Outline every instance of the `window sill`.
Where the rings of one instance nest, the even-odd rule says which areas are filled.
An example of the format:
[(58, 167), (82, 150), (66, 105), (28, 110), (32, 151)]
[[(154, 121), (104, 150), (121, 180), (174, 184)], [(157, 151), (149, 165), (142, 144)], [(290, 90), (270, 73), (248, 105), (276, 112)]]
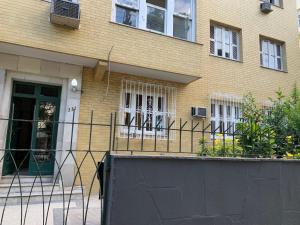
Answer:
[(239, 60), (235, 60), (223, 57), (211, 54), (209, 55), (212, 57), (213, 57), (226, 60), (228, 61), (240, 63), (243, 63), (243, 61)]
[(110, 23), (116, 25), (120, 26), (125, 27), (136, 30), (143, 32), (151, 33), (152, 34), (162, 36), (168, 38), (177, 40), (185, 42), (192, 44), (199, 45), (204, 46), (202, 45), (204, 44), (193, 41), (191, 41), (175, 37), (167, 35), (162, 33), (149, 30), (145, 30), (140, 28), (134, 27), (119, 23), (112, 21), (110, 21)]
[(266, 67), (261, 65), (260, 67), (264, 69), (265, 69), (278, 72), (283, 73), (288, 73), (288, 71), (286, 70), (278, 70)]

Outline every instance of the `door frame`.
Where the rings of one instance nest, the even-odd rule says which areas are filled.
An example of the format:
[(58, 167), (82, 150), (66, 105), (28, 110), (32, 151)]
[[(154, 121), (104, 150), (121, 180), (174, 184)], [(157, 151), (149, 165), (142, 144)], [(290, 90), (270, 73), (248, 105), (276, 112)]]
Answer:
[[(36, 74), (30, 73), (11, 71), (0, 72), (0, 81), (4, 80), (3, 88), (0, 93), (3, 97), (0, 107), (0, 116), (3, 118), (9, 118), (9, 109), (12, 92), (12, 85), (13, 81), (29, 82), (53, 85), (57, 85), (62, 87), (60, 109), (59, 116), (61, 121), (72, 122), (73, 115), (72, 108), (76, 108), (74, 119), (75, 124), (79, 121), (79, 116), (81, 92), (73, 92), (71, 82), (74, 78), (77, 79), (79, 88), (81, 88), (82, 82), (82, 67), (78, 66), (51, 62), (61, 69), (56, 73)], [(62, 162), (70, 147), (70, 142), (71, 126), (67, 126), (60, 124), (58, 130), (56, 149), (62, 150), (56, 153), (56, 159), (58, 163), (54, 168), (54, 177), (56, 177), (59, 171), (59, 166)], [(68, 160), (64, 162), (64, 166), (59, 172), (64, 180), (64, 186), (72, 185), (75, 176), (74, 169), (75, 164), (73, 160)], [(0, 147), (5, 150), (7, 127), (7, 122), (0, 122)], [(73, 148), (75, 151), (77, 144), (78, 126), (74, 126)], [(0, 163), (0, 173), (2, 172), (3, 160)], [(0, 152), (0, 159), (4, 156), (3, 152)], [(59, 175), (59, 181), (61, 178)]]
[[(14, 115), (13, 108), (14, 104), (13, 103), (14, 98), (22, 98), (35, 99), (34, 113), (33, 118), (33, 124), (31, 134), (31, 146), (30, 150), (36, 149), (36, 145), (37, 125), (35, 121), (39, 120), (38, 109), (40, 103), (45, 101), (54, 102), (56, 106), (56, 110), (54, 118), (54, 122), (59, 121), (60, 110), (61, 94), (62, 87), (61, 86), (45, 84), (13, 80), (12, 86), (12, 92), (10, 104), (10, 108), (9, 119), (13, 119)], [(59, 124), (54, 123), (54, 127), (52, 133), (53, 137), (51, 141), (51, 148), (54, 152), (54, 159), (50, 174), (48, 175), (53, 175), (55, 163), (56, 148), (58, 129)], [(34, 94), (16, 93), (16, 85), (19, 84), (30, 85), (34, 87)], [(42, 96), (41, 91), (42, 87), (46, 87), (57, 88), (58, 92), (58, 97)], [(4, 161), (6, 158), (6, 152), (11, 150), (11, 140), (12, 128), (11, 121), (9, 121), (8, 130), (6, 139), (7, 139), (5, 146), (6, 146)], [(35, 165), (32, 161), (32, 150), (29, 155), (29, 168), (28, 175), (34, 176), (33, 171), (30, 171), (30, 168)], [(4, 172), (7, 169), (5, 160), (3, 163), (2, 174), (9, 175)]]

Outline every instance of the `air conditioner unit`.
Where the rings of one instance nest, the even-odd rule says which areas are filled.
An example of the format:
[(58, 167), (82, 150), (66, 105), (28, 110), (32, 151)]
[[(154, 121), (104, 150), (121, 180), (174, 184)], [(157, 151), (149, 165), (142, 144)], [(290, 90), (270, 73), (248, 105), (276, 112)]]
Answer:
[(78, 29), (79, 28), (80, 20), (80, 7), (79, 3), (71, 2), (73, 1), (63, 0), (52, 0), (51, 6), (50, 19), (51, 23), (67, 26), (69, 27)]
[(193, 117), (206, 118), (207, 116), (207, 108), (199, 107), (192, 107), (191, 112)]
[(272, 4), (269, 2), (263, 2), (262, 4), (261, 2), (260, 9), (261, 7), (261, 12), (265, 13), (266, 14), (267, 14), (273, 11), (272, 8)]

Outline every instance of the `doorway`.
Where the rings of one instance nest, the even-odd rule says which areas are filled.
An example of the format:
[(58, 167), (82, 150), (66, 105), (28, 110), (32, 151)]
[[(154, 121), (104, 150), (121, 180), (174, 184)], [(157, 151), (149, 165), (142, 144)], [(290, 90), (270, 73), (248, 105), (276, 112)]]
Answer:
[(18, 82), (14, 82), (12, 96), (10, 111), (10, 119), (8, 126), (7, 138), (3, 169), (3, 175), (8, 175), (15, 174), (18, 170), (21, 175), (28, 175), (32, 176), (37, 175), (53, 175), (55, 160), (55, 155), (57, 134), (59, 115), (59, 107), (60, 103), (61, 87), (38, 84)]

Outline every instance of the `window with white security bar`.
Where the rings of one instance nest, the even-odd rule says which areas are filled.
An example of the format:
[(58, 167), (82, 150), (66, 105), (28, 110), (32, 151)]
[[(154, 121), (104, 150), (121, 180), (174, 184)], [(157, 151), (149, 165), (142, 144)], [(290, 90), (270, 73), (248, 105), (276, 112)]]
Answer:
[(167, 35), (175, 37), (186, 40), (194, 41), (195, 32), (194, 17), (195, 0), (113, 0), (113, 21), (122, 24)]
[[(120, 122), (123, 126), (120, 133), (120, 135), (127, 138), (128, 132), (131, 137), (141, 137), (143, 128), (144, 138), (154, 138), (155, 134), (158, 139), (165, 139), (168, 131), (166, 130), (168, 122), (173, 122), (176, 117), (176, 88), (172, 87), (127, 80), (123, 80), (122, 82), (120, 102)], [(174, 137), (171, 133), (170, 138)]]
[(228, 136), (232, 136), (233, 132), (234, 132), (236, 127), (236, 123), (238, 123), (241, 117), (241, 103), (236, 102), (216, 100), (212, 100), (211, 103), (211, 134), (218, 133), (216, 134), (225, 132), (227, 137)]
[(284, 54), (283, 50), (284, 48), (284, 44), (276, 41), (272, 41), (261, 37), (260, 42), (260, 60), (261, 66), (272, 69), (282, 71), (284, 70)]
[(210, 54), (216, 56), (225, 58), (238, 61), (240, 60), (240, 36), (238, 31), (228, 28), (217, 25), (211, 25), (210, 30)]

